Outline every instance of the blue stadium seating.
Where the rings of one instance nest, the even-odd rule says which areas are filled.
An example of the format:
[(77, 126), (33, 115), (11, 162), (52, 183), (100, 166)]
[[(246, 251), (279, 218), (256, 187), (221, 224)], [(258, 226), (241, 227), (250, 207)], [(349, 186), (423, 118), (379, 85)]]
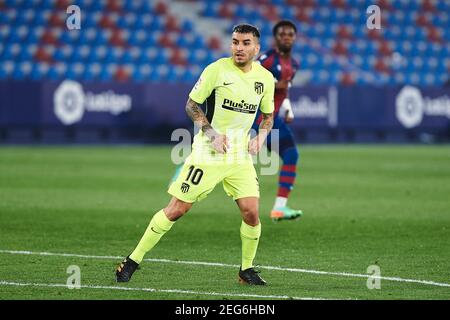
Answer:
[[(133, 66), (129, 80), (145, 81), (193, 82), (204, 67), (215, 59), (228, 54), (228, 47), (210, 48), (210, 40), (198, 26), (199, 21), (213, 18), (227, 26), (223, 32), (225, 37), (233, 24), (244, 21), (253, 23), (260, 28), (262, 50), (267, 50), (272, 44), (272, 29), (277, 17), (294, 20), (298, 27), (298, 40), (294, 47), (294, 57), (300, 61), (301, 68), (311, 70), (311, 84), (339, 84), (350, 67), (356, 84), (380, 83), (390, 85), (409, 83), (428, 85), (442, 85), (450, 73), (450, 1), (432, 1), (433, 8), (425, 8), (422, 0), (395, 0), (385, 1), (389, 6), (384, 10), (382, 30), (367, 30), (365, 9), (375, 1), (368, 0), (309, 0), (305, 6), (300, 6), (294, 1), (282, 0), (262, 1), (252, 0), (246, 1), (232, 0), (226, 3), (218, 0), (196, 0), (202, 8), (197, 15), (179, 16), (170, 12), (170, 0), (118, 0), (112, 1), (78, 0), (74, 2), (82, 8), (82, 30), (66, 30), (60, 6), (66, 2), (57, 0), (4, 0), (0, 6), (0, 79), (62, 79), (67, 77), (82, 80), (109, 81), (114, 79), (116, 67), (127, 65)], [(171, 61), (173, 52), (180, 49), (186, 51), (186, 61)], [(337, 43), (345, 44), (346, 52), (336, 48)], [(345, 26), (349, 34), (342, 34), (341, 26)], [(387, 40), (389, 49), (380, 45)], [(384, 57), (385, 64), (375, 63)], [(336, 7), (338, 3), (344, 4), (345, 8)], [(175, 21), (177, 28), (168, 24)], [(324, 53), (329, 57), (324, 60)]]

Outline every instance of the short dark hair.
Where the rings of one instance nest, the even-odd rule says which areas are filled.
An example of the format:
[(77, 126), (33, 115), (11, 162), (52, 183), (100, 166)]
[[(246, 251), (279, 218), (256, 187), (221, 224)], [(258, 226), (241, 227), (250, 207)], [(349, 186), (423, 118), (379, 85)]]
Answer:
[(295, 33), (297, 33), (297, 29), (295, 25), (292, 21), (288, 20), (282, 20), (275, 24), (275, 25), (272, 30), (273, 34), (273, 36), (276, 36), (276, 34), (279, 28), (285, 26), (291, 27), (293, 28)]
[(259, 39), (260, 37), (260, 33), (257, 27), (254, 26), (250, 24), (240, 24), (234, 26), (232, 32), (240, 33), (244, 34), (251, 33), (254, 34), (252, 35)]

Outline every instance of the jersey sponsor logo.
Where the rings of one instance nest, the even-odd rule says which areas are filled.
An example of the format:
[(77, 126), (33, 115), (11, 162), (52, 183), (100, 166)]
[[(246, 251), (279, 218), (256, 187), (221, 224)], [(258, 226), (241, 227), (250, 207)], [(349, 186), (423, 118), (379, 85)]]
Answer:
[(261, 94), (262, 94), (264, 90), (264, 86), (263, 83), (259, 82), (255, 82), (255, 89), (256, 93), (260, 95)]
[(186, 183), (183, 182), (181, 186), (181, 190), (183, 193), (187, 193), (189, 191), (190, 185)]
[(243, 99), (241, 102), (237, 103), (225, 98), (223, 104), (222, 103), (222, 108), (233, 111), (244, 113), (253, 114), (256, 112), (258, 105), (254, 104), (252, 104), (246, 103)]
[(233, 84), (233, 82), (223, 82), (224, 87), (225, 86)]

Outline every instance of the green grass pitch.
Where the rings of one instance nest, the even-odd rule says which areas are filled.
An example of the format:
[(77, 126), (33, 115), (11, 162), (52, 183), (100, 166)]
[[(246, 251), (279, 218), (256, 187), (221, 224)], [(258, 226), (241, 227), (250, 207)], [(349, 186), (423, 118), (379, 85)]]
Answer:
[[(189, 213), (178, 221), (147, 258), (130, 283), (115, 284), (113, 270), (123, 256), (131, 252), (143, 233), (152, 215), (168, 203), (167, 184), (174, 171), (170, 158), (170, 147), (0, 147), (0, 299), (278, 299), (289, 298), (358, 299), (450, 299), (450, 146), (394, 146), (301, 146), (301, 159), (296, 187), (291, 195), (290, 206), (304, 210), (304, 216), (298, 221), (284, 221), (274, 224), (268, 217), (277, 188), (277, 176), (260, 176), (261, 195), (260, 208), (262, 234), (256, 261), (269, 285), (265, 287), (251, 287), (238, 284), (236, 267), (240, 262), (239, 212), (234, 202), (226, 196), (220, 184), (207, 199), (195, 205)], [(65, 285), (70, 274), (66, 269), (72, 265), (79, 266), (81, 274), (81, 289), (68, 289)], [(367, 289), (367, 267), (377, 265), (381, 271), (380, 289)], [(217, 263), (221, 265), (199, 264), (199, 262)], [(31, 251), (32, 255), (15, 251)], [(39, 252), (47, 252), (55, 255), (43, 255)]]

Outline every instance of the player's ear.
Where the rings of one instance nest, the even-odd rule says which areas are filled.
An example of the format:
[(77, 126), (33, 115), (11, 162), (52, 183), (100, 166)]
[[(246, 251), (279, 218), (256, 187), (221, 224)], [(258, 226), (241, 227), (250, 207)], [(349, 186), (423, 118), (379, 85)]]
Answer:
[(255, 56), (259, 54), (260, 50), (260, 43), (258, 42), (255, 46)]

